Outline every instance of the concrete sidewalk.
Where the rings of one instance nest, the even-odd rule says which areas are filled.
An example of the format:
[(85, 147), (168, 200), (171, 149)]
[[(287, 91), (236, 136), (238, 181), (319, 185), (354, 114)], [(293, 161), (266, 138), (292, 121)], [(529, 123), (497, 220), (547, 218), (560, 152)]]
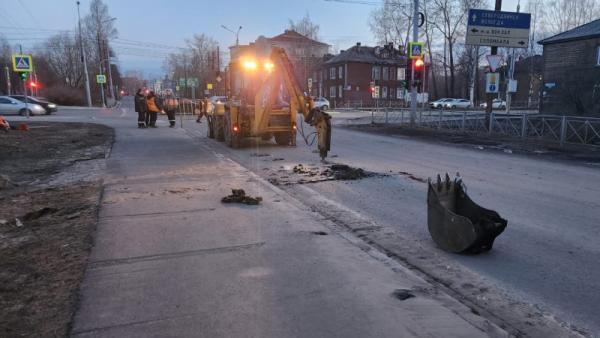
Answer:
[[(410, 272), (326, 220), (321, 219), (286, 193), (265, 182), (236, 163), (213, 151), (209, 139), (191, 139), (182, 129), (160, 128), (152, 131), (128, 126), (117, 128), (116, 142), (109, 160), (102, 207), (94, 246), (81, 292), (81, 300), (72, 331), (72, 336), (115, 337), (467, 337), (508, 336), (505, 332), (451, 298), (441, 293)], [(227, 205), (220, 202), (220, 198), (230, 193), (231, 188), (242, 188), (252, 195), (261, 195), (265, 201), (259, 206)]]

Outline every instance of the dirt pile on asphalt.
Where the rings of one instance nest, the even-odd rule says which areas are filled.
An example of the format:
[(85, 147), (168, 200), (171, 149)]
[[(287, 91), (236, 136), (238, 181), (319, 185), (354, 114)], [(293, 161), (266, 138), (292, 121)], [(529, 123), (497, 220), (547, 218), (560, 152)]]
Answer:
[(243, 189), (232, 189), (232, 194), (222, 198), (221, 203), (238, 203), (250, 205), (258, 205), (262, 201), (262, 197), (258, 196), (254, 197), (247, 195)]
[(329, 168), (322, 172), (322, 175), (329, 177), (331, 177), (336, 180), (355, 180), (371, 176), (374, 174), (369, 172), (368, 172), (360, 168), (354, 168), (344, 164), (331, 164)]
[(76, 163), (93, 159), (104, 159), (112, 142), (113, 130), (105, 126), (76, 123), (37, 123), (31, 123), (29, 132), (12, 131), (0, 136), (0, 171), (3, 175), (0, 183), (0, 307), (2, 311), (0, 318), (0, 337), (63, 337), (68, 335), (69, 326), (75, 309), (79, 285), (82, 279), (92, 243), (92, 234), (96, 225), (101, 185), (100, 181), (71, 181), (50, 186), (46, 184), (53, 175), (72, 171)]

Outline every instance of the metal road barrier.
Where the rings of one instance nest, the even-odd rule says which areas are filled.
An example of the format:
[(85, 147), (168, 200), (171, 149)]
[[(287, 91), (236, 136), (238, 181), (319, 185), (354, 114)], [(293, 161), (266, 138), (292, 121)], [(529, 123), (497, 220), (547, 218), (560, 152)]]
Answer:
[[(534, 139), (558, 142), (562, 145), (567, 143), (600, 146), (600, 118), (552, 115), (543, 115), (535, 113), (509, 114), (492, 112), (488, 121), (484, 112), (450, 111), (432, 111), (426, 110), (417, 112), (415, 122), (418, 127), (453, 130), (516, 137), (524, 139)], [(354, 124), (374, 123), (385, 124), (410, 124), (410, 111), (384, 108), (372, 110), (371, 115), (358, 119), (351, 120), (347, 123)]]
[(192, 115), (199, 114), (201, 107), (201, 105), (200, 100), (196, 99), (179, 99), (178, 115), (179, 114), (188, 115)]

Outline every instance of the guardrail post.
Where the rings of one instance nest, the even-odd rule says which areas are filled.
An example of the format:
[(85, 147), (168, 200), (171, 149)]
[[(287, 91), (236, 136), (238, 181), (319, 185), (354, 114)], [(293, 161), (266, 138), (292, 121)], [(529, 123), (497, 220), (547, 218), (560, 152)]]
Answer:
[(561, 121), (560, 141), (560, 146), (562, 147), (566, 141), (567, 125), (567, 123), (566, 116), (562, 116)]
[(521, 138), (526, 138), (527, 128), (527, 115), (525, 112), (522, 116), (521, 127)]
[(424, 112), (420, 111), (419, 110), (418, 126), (421, 126), (422, 122), (422, 113)]
[(465, 129), (466, 119), (466, 114), (468, 113), (464, 112), (462, 113), (461, 130), (462, 131), (466, 130)]
[(405, 111), (401, 110), (401, 124), (404, 124), (404, 112)]
[(385, 108), (385, 124), (388, 124), (388, 108)]
[(488, 134), (490, 134), (491, 136), (493, 129), (494, 114), (492, 111), (490, 114), (490, 119), (489, 123)]
[(438, 129), (441, 129), (442, 123), (442, 111), (439, 112), (438, 123)]

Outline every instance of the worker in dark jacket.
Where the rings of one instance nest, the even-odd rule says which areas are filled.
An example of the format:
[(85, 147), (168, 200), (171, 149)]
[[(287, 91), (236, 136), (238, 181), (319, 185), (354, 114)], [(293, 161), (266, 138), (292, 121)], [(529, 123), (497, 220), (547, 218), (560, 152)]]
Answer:
[(137, 92), (134, 98), (135, 110), (138, 114), (138, 128), (145, 128), (147, 127), (146, 122), (146, 118), (148, 110), (147, 107), (146, 97), (143, 89), (141, 87)]
[(165, 97), (162, 103), (163, 108), (166, 113), (168, 117), (170, 127), (174, 129), (176, 122), (175, 118), (179, 105), (178, 99), (174, 96), (172, 91), (168, 88), (165, 92)]

